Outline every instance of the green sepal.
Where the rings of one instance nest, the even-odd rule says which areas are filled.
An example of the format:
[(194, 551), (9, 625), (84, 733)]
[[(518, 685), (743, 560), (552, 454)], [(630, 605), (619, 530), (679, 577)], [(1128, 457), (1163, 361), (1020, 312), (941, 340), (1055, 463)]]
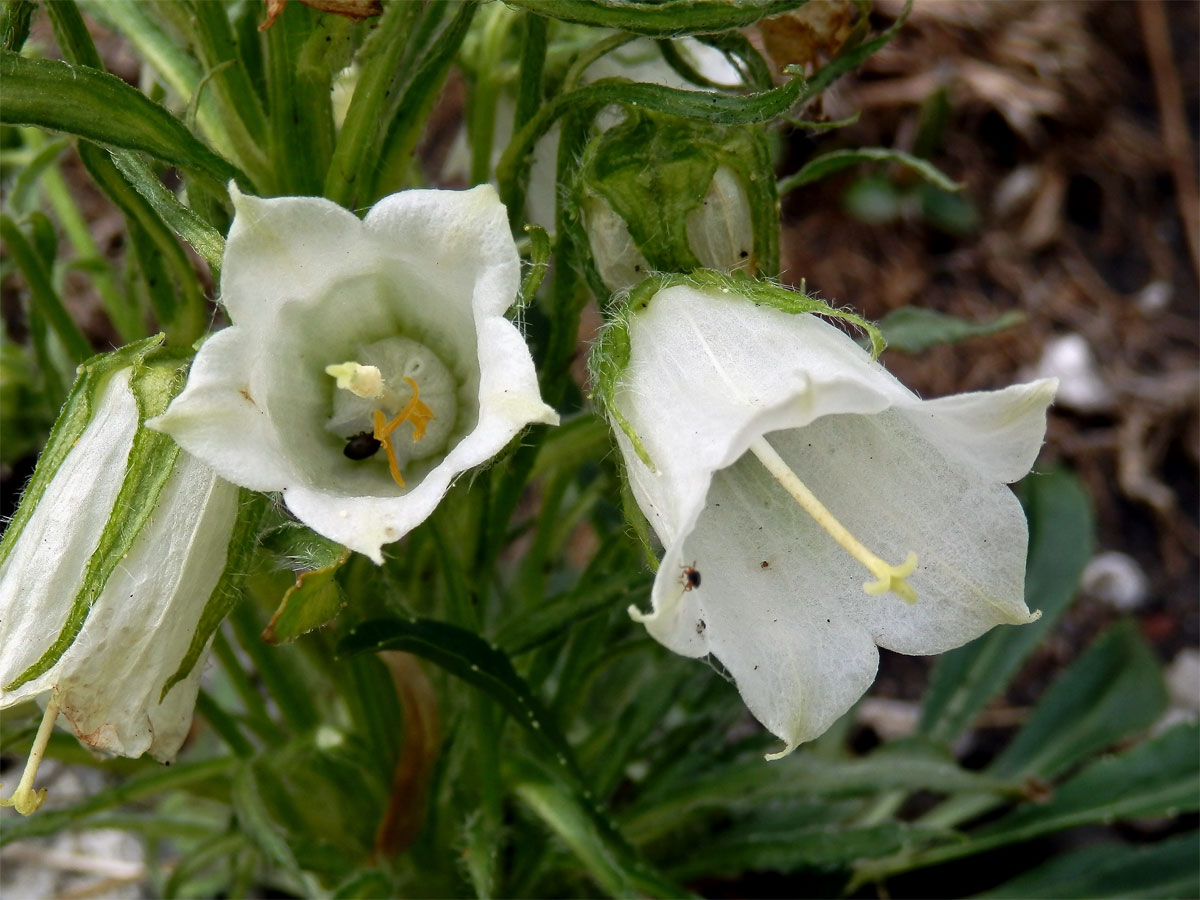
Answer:
[[(11, 691), (48, 671), (73, 644), (112, 573), (127, 555), (137, 537), (155, 510), (160, 495), (174, 468), (180, 449), (168, 436), (138, 426), (132, 441), (121, 486), (114, 501), (113, 510), (95, 549), (85, 565), (80, 586), (59, 635), (36, 661), (3, 689)], [(139, 355), (135, 352), (132, 364), (130, 387), (138, 407), (139, 423), (164, 412), (171, 399), (182, 389), (190, 357), (164, 350), (153, 354), (149, 351), (162, 340), (160, 336), (130, 346), (147, 349)], [(91, 403), (75, 438), (81, 435), (91, 417)], [(117, 369), (109, 364), (105, 369), (106, 377)], [(56, 455), (55, 470), (63, 460)], [(55, 434), (49, 444), (58, 446)], [(36, 502), (28, 504), (31, 515)], [(44, 492), (48, 477), (38, 496)]]
[(541, 285), (548, 270), (551, 254), (550, 239), (545, 229), (535, 224), (527, 224), (524, 229), (530, 238), (530, 256), (529, 267), (522, 282), (516, 305), (517, 310), (523, 309), (531, 303)]
[(633, 239), (653, 271), (686, 272), (702, 266), (689, 244), (687, 229), (688, 215), (702, 206), (718, 166), (732, 169), (748, 198), (752, 217), (745, 262), (747, 273), (775, 275), (778, 268), (778, 197), (775, 191), (771, 154), (762, 129), (721, 125), (630, 108), (622, 122), (604, 132), (588, 145), (580, 175), (581, 194), (598, 194), (626, 223)]
[(803, 293), (766, 281), (759, 281), (705, 269), (699, 269), (687, 274), (654, 274), (630, 291), (626, 302), (615, 313), (602, 332), (588, 360), (594, 399), (601, 412), (611, 418), (629, 439), (640, 460), (652, 471), (657, 471), (638, 435), (613, 402), (617, 388), (630, 359), (631, 349), (629, 330), (631, 318), (648, 307), (657, 293), (670, 287), (688, 285), (697, 289), (728, 295), (731, 301), (742, 300), (790, 314), (814, 314), (846, 321), (864, 330), (870, 341), (872, 358), (878, 357), (886, 345), (879, 328), (856, 314), (832, 307), (823, 301)]

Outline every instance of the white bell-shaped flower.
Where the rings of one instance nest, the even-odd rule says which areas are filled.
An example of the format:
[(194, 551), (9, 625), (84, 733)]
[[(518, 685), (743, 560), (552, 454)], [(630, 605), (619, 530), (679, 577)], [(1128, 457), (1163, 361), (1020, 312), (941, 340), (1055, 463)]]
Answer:
[(1001, 623), (1020, 624), (1034, 620), (1022, 599), (1028, 525), (1008, 484), (1028, 473), (1044, 439), (1046, 409), (1054, 395), (1054, 380), (925, 401), (906, 388), (843, 332), (813, 315), (797, 312), (804, 295), (775, 304), (711, 273), (697, 273), (707, 286), (679, 283), (656, 292), (639, 290), (598, 349), (598, 387), (625, 459), (632, 493), (665, 548), (648, 612), (630, 609), (660, 643), (685, 656), (715, 655), (733, 676), (750, 711), (787, 745), (776, 757), (821, 734), (865, 692), (876, 674), (879, 646), (906, 654), (936, 654), (958, 646)]
[(399, 539), (431, 513), (457, 475), (490, 459), (530, 422), (557, 423), (558, 415), (541, 400), (531, 356), (519, 330), (504, 316), (519, 292), (520, 259), (495, 189), (485, 185), (466, 191), (413, 190), (384, 197), (362, 219), (320, 198), (257, 199), (234, 192), (236, 214), (227, 243), (221, 279), (221, 301), (235, 322), (202, 345), (185, 388), (163, 416), (151, 422), (232, 482), (259, 491), (282, 491), (287, 506), (301, 521), (325, 536), (382, 563), (382, 545)]
[(173, 760), (190, 729), (202, 666), (203, 647), (193, 646), (198, 626), (223, 570), (238, 505), (238, 489), (156, 434), (150, 442), (137, 443), (142, 414), (130, 380), (135, 368), (127, 365), (78, 388), (61, 417), (42, 461), (0, 552), (0, 709), (35, 698), (47, 705), (44, 726), (16, 806), (28, 813), (32, 773), (55, 718), (63, 720), (83, 743), (104, 753), (132, 757), (148, 752), (161, 761)]

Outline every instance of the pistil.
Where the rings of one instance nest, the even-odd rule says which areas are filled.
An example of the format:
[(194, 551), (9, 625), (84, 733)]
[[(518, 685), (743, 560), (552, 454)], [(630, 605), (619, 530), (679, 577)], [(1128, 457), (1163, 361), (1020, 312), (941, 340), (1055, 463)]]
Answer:
[(875, 580), (864, 583), (863, 588), (868, 594), (877, 595), (892, 592), (908, 603), (915, 603), (917, 599), (916, 591), (904, 580), (915, 571), (918, 559), (914, 552), (909, 552), (905, 561), (898, 565), (890, 565), (866, 548), (816, 497), (766, 441), (765, 437), (758, 437), (748, 447), (771, 474), (814, 520), (844, 549), (874, 576)]
[(28, 816), (40, 808), (46, 798), (46, 789), (32, 790), (36, 775), (52, 733), (62, 703), (62, 699), (56, 687), (52, 692), (28, 758), (24, 771), (16, 789), (10, 798), (0, 798), (0, 806), (13, 807), (22, 815)]

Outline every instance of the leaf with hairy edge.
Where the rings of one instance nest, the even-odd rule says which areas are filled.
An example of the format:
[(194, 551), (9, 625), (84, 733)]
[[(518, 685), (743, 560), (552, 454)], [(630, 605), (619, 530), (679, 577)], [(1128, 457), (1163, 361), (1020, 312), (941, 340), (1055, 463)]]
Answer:
[(510, 6), (522, 8), (543, 16), (577, 24), (622, 30), (650, 36), (667, 37), (718, 32), (745, 27), (765, 17), (777, 15), (804, 5), (808, 0), (664, 0), (654, 3), (647, 3), (640, 0), (508, 0)]
[(0, 109), (0, 122), (15, 125), (32, 125), (67, 133), (113, 147), (145, 152), (163, 161), (208, 176), (222, 184), (233, 178), (249, 189), (249, 182), (236, 168), (197, 140), (177, 118), (117, 77), (97, 70), (54, 60), (25, 58), (9, 51), (0, 51), (0, 78), (4, 83), (4, 102)]
[(812, 183), (848, 167), (865, 162), (889, 162), (901, 164), (915, 172), (929, 182), (946, 191), (955, 192), (964, 186), (952, 180), (927, 161), (902, 151), (876, 147), (877, 148), (843, 149), (824, 154), (812, 159), (798, 171), (780, 180), (778, 190), (781, 195), (804, 185)]
[[(122, 483), (112, 507), (121, 513), (110, 517), (84, 569), (80, 586), (58, 637), (34, 663), (4, 688), (12, 691), (49, 670), (77, 638), (96, 600), (113, 572), (125, 557), (156, 507), (159, 496), (171, 475), (180, 451), (179, 446), (168, 436), (139, 427), (133, 438)], [(162, 351), (153, 358), (143, 357), (131, 376), (130, 386), (137, 403), (140, 422), (160, 414), (183, 385), (189, 358)]]
[(1032, 475), (1023, 481), (1025, 510), (1030, 526), (1030, 540), (1026, 574), (1026, 598), (1030, 609), (1041, 609), (1042, 617), (1036, 622), (1018, 628), (1002, 626), (965, 646), (940, 656), (935, 666), (923, 708), (919, 732), (937, 741), (949, 742), (966, 729), (988, 700), (1001, 691), (1035, 646), (1047, 635), (1073, 598), (1084, 566), (1093, 553), (1093, 518), (1087, 496), (1077, 479), (1064, 471)]
[(546, 782), (538, 767), (524, 765), (520, 779), (525, 783), (542, 785), (533, 791), (556, 798), (553, 806), (564, 816), (569, 807), (573, 834), (582, 828), (595, 837), (606, 857), (620, 861), (620, 868), (634, 880), (639, 892), (655, 896), (681, 896), (680, 889), (661, 878), (646, 865), (599, 809), (585, 786), (571, 749), (554, 724), (554, 718), (513, 668), (507, 656), (475, 634), (449, 624), (427, 619), (371, 621), (351, 628), (338, 647), (339, 656), (396, 649), (428, 659), (462, 680), (482, 690), (509, 712), (540, 748), (540, 761), (555, 777), (558, 784)]
[(1009, 311), (987, 322), (975, 322), (921, 307), (906, 306), (891, 311), (878, 324), (887, 342), (888, 349), (909, 353), (917, 353), (940, 344), (953, 343), (970, 338), (998, 333), (1023, 323), (1026, 317), (1020, 311)]
[(515, 791), (519, 798), (562, 839), (584, 866), (597, 885), (614, 897), (687, 897), (692, 895), (650, 868), (624, 840), (586, 800), (549, 780), (527, 763), (514, 759), (512, 763), (517, 772), (518, 782)]

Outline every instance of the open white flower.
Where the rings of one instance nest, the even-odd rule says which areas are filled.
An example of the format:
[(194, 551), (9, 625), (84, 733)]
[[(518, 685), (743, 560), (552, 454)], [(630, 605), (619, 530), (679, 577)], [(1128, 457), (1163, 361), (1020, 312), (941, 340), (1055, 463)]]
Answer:
[(235, 323), (202, 345), (185, 388), (163, 416), (151, 422), (230, 481), (259, 491), (282, 491), (288, 508), (313, 530), (382, 563), (381, 545), (397, 540), (431, 514), (456, 475), (491, 458), (530, 422), (556, 424), (558, 416), (540, 398), (532, 359), (520, 333), (504, 316), (519, 292), (520, 261), (495, 189), (485, 185), (466, 191), (413, 190), (385, 197), (361, 220), (336, 204), (317, 198), (257, 199), (234, 192), (236, 215), (228, 238), (221, 280), (221, 300)]
[(715, 655), (733, 675), (748, 708), (787, 745), (777, 757), (824, 732), (870, 686), (878, 665), (877, 645), (906, 654), (934, 654), (962, 645), (997, 624), (1033, 621), (1022, 597), (1028, 527), (1019, 504), (1006, 485), (1028, 473), (1042, 443), (1054, 380), (924, 401), (909, 391), (840, 330), (812, 315), (797, 312), (802, 294), (771, 309), (766, 295), (783, 289), (738, 284), (701, 272), (709, 287), (686, 284), (635, 292), (623, 318), (598, 349), (601, 394), (625, 459), (633, 495), (665, 547), (648, 613), (630, 609), (657, 640), (683, 656)]
[[(137, 344), (89, 367), (62, 415), (23, 502), (0, 547), (0, 709), (34, 698), (46, 701), (44, 723), (25, 778), (14, 799), (19, 810), (28, 813), (41, 802), (30, 788), (38, 757), (56, 719), (63, 719), (83, 743), (108, 754), (136, 757), (148, 752), (161, 761), (173, 760), (190, 729), (205, 647), (195, 641), (198, 625), (222, 573), (237, 510), (237, 489), (162, 437), (143, 432), (133, 365), (108, 369)], [(174, 375), (177, 362), (149, 376), (151, 392)]]

